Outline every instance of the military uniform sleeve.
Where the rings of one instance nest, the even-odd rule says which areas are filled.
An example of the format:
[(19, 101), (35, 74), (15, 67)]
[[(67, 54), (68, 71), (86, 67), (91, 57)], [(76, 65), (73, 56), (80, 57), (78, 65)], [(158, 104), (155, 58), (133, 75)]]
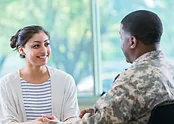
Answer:
[(91, 119), (88, 123), (92, 122), (92, 121), (97, 124), (111, 124), (109, 123), (115, 124), (119, 124), (128, 123), (131, 119), (131, 111), (134, 105), (134, 104), (136, 97), (135, 91), (133, 86), (129, 85), (129, 83), (127, 82), (116, 82), (119, 84), (113, 85), (112, 89), (108, 91), (105, 95), (98, 100), (95, 106), (96, 108), (96, 113), (92, 116), (88, 118), (92, 118)]

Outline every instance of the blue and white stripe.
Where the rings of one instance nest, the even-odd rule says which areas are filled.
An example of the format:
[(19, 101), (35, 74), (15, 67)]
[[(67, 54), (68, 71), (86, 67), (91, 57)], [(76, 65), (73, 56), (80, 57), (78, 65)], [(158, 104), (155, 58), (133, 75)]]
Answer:
[(21, 78), (21, 83), (22, 91), (24, 106), (26, 112), (27, 120), (34, 120), (39, 117), (40, 117), (44, 114), (47, 115), (51, 115), (52, 111), (51, 104), (51, 81), (50, 79), (47, 81), (41, 84), (32, 84), (27, 82)]

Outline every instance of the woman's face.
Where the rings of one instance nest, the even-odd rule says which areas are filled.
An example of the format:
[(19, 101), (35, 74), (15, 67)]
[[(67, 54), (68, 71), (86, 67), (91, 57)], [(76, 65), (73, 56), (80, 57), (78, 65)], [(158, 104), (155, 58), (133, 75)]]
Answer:
[(25, 45), (26, 46), (21, 48), (23, 53), (23, 55), (25, 55), (26, 60), (27, 64), (34, 66), (41, 66), (46, 64), (50, 56), (51, 52), (50, 44), (48, 36), (42, 31), (38, 32), (40, 33), (37, 33), (30, 39), (28, 41)]

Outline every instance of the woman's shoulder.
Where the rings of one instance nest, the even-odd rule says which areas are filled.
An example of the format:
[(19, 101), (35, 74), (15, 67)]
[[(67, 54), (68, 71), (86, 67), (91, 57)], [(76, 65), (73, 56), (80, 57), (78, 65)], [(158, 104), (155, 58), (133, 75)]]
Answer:
[(0, 83), (2, 84), (3, 82), (3, 84), (10, 83), (19, 78), (19, 75), (17, 71), (16, 72), (12, 72), (7, 74), (0, 79)]
[(53, 75), (53, 74), (57, 76), (62, 76), (65, 77), (63, 76), (73, 77), (71, 75), (66, 72), (59, 69), (53, 67), (47, 66), (50, 73)]
[(51, 80), (54, 82), (59, 82), (62, 86), (63, 84), (67, 86), (75, 85), (75, 81), (73, 77), (69, 74), (63, 71), (53, 67), (48, 67), (49, 72), (51, 77)]

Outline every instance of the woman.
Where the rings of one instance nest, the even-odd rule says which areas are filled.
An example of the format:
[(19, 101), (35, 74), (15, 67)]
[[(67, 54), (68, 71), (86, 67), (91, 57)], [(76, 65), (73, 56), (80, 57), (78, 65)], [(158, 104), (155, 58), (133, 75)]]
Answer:
[(70, 121), (77, 117), (78, 117), (79, 111), (78, 105), (77, 98), (76, 88), (74, 80), (70, 75), (64, 72), (46, 65), (51, 53), (50, 42), (50, 37), (48, 32), (44, 30), (41, 26), (27, 26), (18, 31), (13, 37), (12, 35), (10, 46), (15, 49), (19, 52), (21, 57), (25, 58), (26, 62), (23, 68), (19, 69), (17, 72), (11, 73), (3, 77), (0, 81), (0, 96), (3, 113), (4, 118), (2, 123), (19, 124), (17, 123), (24, 124), (41, 124), (45, 121), (52, 120)]

